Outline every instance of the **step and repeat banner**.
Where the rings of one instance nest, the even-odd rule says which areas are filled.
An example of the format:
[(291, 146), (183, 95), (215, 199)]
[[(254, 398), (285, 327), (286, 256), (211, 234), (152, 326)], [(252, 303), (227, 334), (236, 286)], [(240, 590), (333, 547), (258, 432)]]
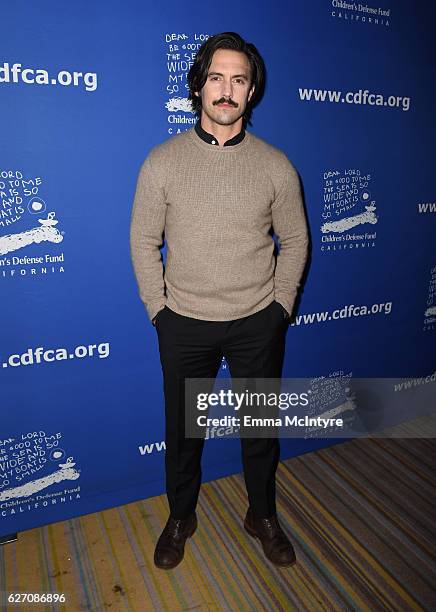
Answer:
[[(434, 10), (432, 1), (372, 0), (362, 3), (333, 0), (253, 2), (220, 6), (169, 0), (163, 5), (133, 0), (64, 4), (48, 1), (4, 3), (0, 61), (1, 122), (0, 195), (0, 281), (1, 295), (0, 356), (1, 411), (0, 432), (0, 536), (164, 493), (164, 413), (162, 379), (156, 334), (139, 299), (129, 253), (130, 216), (139, 168), (151, 148), (196, 123), (187, 99), (187, 73), (202, 42), (216, 32), (235, 31), (256, 45), (267, 63), (267, 90), (248, 129), (285, 152), (300, 174), (311, 237), (311, 254), (295, 318), (288, 330), (285, 377), (311, 377), (317, 386), (352, 377), (430, 377), (435, 370), (436, 300), (435, 200), (433, 151), (435, 139)], [(210, 428), (203, 458), (203, 476), (206, 481), (241, 471), (239, 440), (231, 438), (231, 428)], [(305, 438), (282, 440), (282, 459), (336, 442), (308, 430)], [(224, 360), (219, 376), (229, 376)]]

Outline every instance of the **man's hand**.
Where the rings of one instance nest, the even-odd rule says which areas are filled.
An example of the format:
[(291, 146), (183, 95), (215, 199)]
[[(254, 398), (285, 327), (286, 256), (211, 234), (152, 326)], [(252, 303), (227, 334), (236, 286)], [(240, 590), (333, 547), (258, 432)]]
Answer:
[(281, 308), (283, 312), (283, 315), (285, 320), (290, 318), (290, 316), (288, 312), (280, 302), (277, 302)]
[(165, 308), (165, 306), (159, 310), (156, 314), (155, 316), (151, 321), (152, 325), (155, 326), (156, 326), (156, 322), (159, 315)]

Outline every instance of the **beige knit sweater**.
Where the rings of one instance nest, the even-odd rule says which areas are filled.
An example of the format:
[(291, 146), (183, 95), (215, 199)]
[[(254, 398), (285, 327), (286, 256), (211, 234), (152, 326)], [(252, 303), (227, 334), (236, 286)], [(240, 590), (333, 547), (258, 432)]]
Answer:
[[(166, 305), (178, 314), (202, 320), (225, 321), (245, 317), (263, 309), (275, 299), (291, 313), (307, 255), (308, 236), (297, 172), (284, 153), (248, 132), (240, 143), (226, 147), (211, 145), (203, 141), (192, 128), (171, 138), (152, 150), (141, 166), (137, 183), (131, 222), (131, 255), (141, 297), (151, 319)], [(272, 225), (280, 244), (280, 251), (276, 261), (273, 254), (274, 242), (269, 232)], [(164, 270), (160, 249), (164, 234), (167, 245), (167, 258)]]

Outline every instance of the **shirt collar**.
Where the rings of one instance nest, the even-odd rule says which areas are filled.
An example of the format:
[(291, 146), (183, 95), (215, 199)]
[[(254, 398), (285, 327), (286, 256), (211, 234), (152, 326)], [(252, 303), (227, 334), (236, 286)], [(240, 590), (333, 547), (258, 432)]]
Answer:
[[(209, 144), (219, 146), (218, 140), (211, 134), (207, 132), (201, 127), (200, 121), (199, 119), (195, 125), (195, 130), (197, 134), (201, 139)], [(224, 146), (228, 146), (235, 145), (239, 143), (244, 139), (245, 135), (245, 131), (244, 126), (239, 133), (235, 136), (224, 143)]]

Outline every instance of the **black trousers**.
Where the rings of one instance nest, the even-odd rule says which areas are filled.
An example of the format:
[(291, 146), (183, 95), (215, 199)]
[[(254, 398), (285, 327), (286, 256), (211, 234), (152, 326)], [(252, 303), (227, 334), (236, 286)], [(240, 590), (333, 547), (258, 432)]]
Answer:
[[(166, 307), (158, 313), (156, 321), (164, 383), (166, 429), (165, 433), (166, 449), (165, 461), (166, 475), (166, 489), (171, 514), (174, 518), (185, 519), (195, 510), (201, 484), (201, 458), (205, 439), (185, 437), (185, 402), (183, 382), (185, 378), (216, 378), (224, 355), (233, 378), (281, 378), (288, 321), (280, 304), (274, 300), (269, 306), (254, 314), (237, 320), (220, 322), (200, 320), (180, 315)], [(242, 463), (250, 508), (255, 518), (267, 518), (276, 512), (275, 477), (280, 453), (279, 438), (241, 438)]]

